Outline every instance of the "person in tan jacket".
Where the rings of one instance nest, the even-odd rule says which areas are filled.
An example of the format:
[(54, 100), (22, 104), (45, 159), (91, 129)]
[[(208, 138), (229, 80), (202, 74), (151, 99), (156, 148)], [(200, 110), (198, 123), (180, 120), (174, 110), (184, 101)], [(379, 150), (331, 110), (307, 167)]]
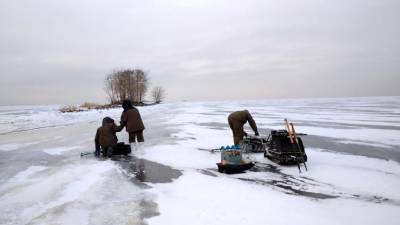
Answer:
[(241, 141), (242, 141), (244, 136), (247, 136), (247, 133), (243, 130), (244, 125), (248, 122), (250, 126), (255, 133), (256, 136), (260, 135), (259, 134), (257, 128), (257, 126), (254, 120), (248, 110), (244, 110), (242, 111), (238, 111), (231, 113), (228, 117), (228, 122), (231, 129), (233, 133), (234, 145), (239, 145)]
[(137, 108), (135, 108), (132, 104), (130, 100), (124, 100), (122, 106), (124, 110), (122, 113), (121, 118), (121, 123), (120, 121), (121, 126), (125, 126), (127, 131), (129, 135), (129, 142), (132, 143), (139, 142), (144, 142), (143, 131), (145, 129), (140, 113)]
[(98, 157), (99, 156), (102, 149), (103, 155), (111, 156), (116, 148), (117, 148), (118, 143), (118, 139), (116, 135), (117, 132), (120, 132), (123, 128), (123, 126), (117, 126), (114, 122), (114, 120), (109, 117), (105, 117), (102, 121), (102, 126), (98, 128), (95, 137), (95, 146), (96, 150), (95, 153)]

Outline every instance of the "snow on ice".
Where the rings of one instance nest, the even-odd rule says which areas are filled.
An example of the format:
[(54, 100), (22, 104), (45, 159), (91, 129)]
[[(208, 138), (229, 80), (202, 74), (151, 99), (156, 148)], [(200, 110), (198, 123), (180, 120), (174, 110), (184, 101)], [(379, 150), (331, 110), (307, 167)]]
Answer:
[[(118, 121), (121, 109), (91, 111), (67, 114), (58, 113), (55, 107), (0, 107), (0, 175), (0, 224), (160, 224), (164, 225), (195, 224), (361, 224), (399, 224), (400, 220), (400, 167), (399, 163), (400, 145), (400, 97), (380, 97), (376, 98), (237, 101), (215, 102), (179, 102), (139, 108), (146, 126), (144, 148), (135, 150), (132, 154), (144, 159), (180, 170), (183, 174), (169, 182), (138, 181), (130, 169), (131, 164), (122, 164), (117, 160), (86, 158), (79, 158), (80, 151), (93, 151), (93, 136), (103, 117), (110, 116)], [(297, 167), (280, 166), (264, 158), (261, 153), (245, 156), (258, 162), (253, 169), (242, 174), (230, 175), (218, 173), (215, 165), (220, 159), (219, 153), (212, 153), (208, 150), (232, 143), (231, 133), (226, 121), (229, 112), (247, 108), (253, 115), (259, 126), (262, 135), (267, 135), (270, 129), (283, 129), (282, 120), (286, 117), (296, 125), (298, 131), (310, 134), (303, 137), (308, 157), (308, 171), (298, 172)], [(367, 152), (377, 151), (384, 153), (379, 159), (368, 157)], [(121, 141), (127, 141), (126, 133), (122, 132), (117, 135)], [(326, 149), (314, 144), (322, 140)]]

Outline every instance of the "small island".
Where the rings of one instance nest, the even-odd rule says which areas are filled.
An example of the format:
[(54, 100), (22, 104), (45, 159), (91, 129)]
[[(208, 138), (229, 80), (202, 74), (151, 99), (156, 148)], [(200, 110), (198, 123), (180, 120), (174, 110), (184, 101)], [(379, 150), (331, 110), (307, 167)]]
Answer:
[(150, 96), (151, 94), (152, 101), (146, 101), (145, 97), (149, 89), (149, 73), (141, 69), (121, 69), (119, 70), (114, 70), (109, 74), (107, 74), (104, 80), (104, 89), (108, 98), (108, 103), (104, 104), (99, 104), (90, 102), (86, 102), (78, 106), (74, 105), (63, 106), (58, 110), (63, 113), (80, 112), (94, 109), (99, 110), (120, 107), (123, 100), (129, 99), (135, 106), (148, 106), (162, 103), (165, 98), (165, 89), (160, 86), (154, 86), (151, 91)]

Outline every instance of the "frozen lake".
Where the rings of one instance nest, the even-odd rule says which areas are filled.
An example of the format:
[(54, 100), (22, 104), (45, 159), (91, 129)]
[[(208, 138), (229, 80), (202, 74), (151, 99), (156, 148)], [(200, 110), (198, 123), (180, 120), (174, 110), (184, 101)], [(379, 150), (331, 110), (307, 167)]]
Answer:
[[(57, 111), (58, 106), (0, 106), (0, 224), (158, 224), (162, 225), (193, 224), (333, 224), (400, 224), (400, 218), (400, 120), (400, 97), (377, 97), (370, 98), (317, 99), (204, 102), (177, 102), (139, 108), (145, 124), (145, 146), (128, 157), (109, 159), (97, 159), (91, 156), (80, 158), (79, 153), (83, 151), (93, 151), (95, 131), (104, 116), (111, 116), (118, 122), (122, 110), (118, 109), (62, 114)], [(307, 133), (303, 140), (309, 159), (308, 172), (298, 173), (297, 167), (282, 167), (264, 158), (262, 154), (255, 154), (250, 157), (257, 162), (255, 168), (243, 174), (229, 175), (217, 173), (215, 164), (220, 158), (219, 153), (211, 153), (204, 150), (232, 144), (233, 140), (227, 122), (228, 113), (246, 108), (253, 114), (262, 135), (267, 135), (271, 129), (283, 129), (283, 118), (287, 118), (295, 124), (298, 132)], [(118, 134), (119, 140), (127, 142), (127, 135), (125, 131)], [(247, 125), (248, 133), (252, 133)]]

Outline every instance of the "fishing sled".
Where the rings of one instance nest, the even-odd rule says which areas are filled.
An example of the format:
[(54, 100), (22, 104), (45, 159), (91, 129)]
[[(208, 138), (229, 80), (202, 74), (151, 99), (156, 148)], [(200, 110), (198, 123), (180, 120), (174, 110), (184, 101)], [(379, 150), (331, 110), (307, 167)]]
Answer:
[(232, 174), (237, 173), (241, 173), (245, 171), (246, 170), (251, 169), (254, 165), (254, 163), (250, 162), (246, 162), (242, 157), (242, 150), (240, 146), (234, 146), (230, 147), (228, 146), (227, 148), (221, 147), (221, 162), (217, 163), (218, 171), (222, 173)]
[(246, 153), (257, 153), (264, 152), (267, 146), (267, 137), (247, 135), (248, 136), (245, 136), (241, 144), (242, 151)]
[(229, 164), (217, 163), (218, 168), (218, 172), (222, 173), (233, 174), (238, 173), (242, 173), (247, 170), (251, 169), (254, 165), (254, 163), (253, 162), (249, 162), (247, 163), (239, 164), (237, 165), (233, 164)]
[(289, 124), (285, 118), (285, 123), (287, 130), (273, 130), (270, 134), (267, 139), (267, 148), (265, 149), (264, 156), (272, 161), (282, 165), (297, 165), (300, 172), (301, 172), (300, 165), (302, 163), (307, 171), (306, 161), (307, 163), (307, 157), (303, 143), (301, 138), (297, 135), (292, 123)]

